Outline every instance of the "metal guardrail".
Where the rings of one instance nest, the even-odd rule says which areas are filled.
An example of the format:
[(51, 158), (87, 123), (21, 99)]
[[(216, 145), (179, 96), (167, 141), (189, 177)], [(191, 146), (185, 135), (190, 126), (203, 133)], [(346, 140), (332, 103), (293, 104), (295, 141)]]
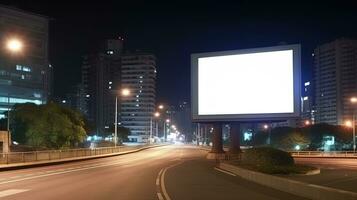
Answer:
[(43, 161), (49, 161), (65, 159), (84, 157), (96, 156), (101, 155), (110, 154), (133, 150), (141, 148), (148, 145), (140, 145), (136, 146), (120, 146), (114, 147), (92, 148), (71, 149), (65, 150), (58, 150), (38, 151), (24, 152), (20, 152), (0, 153), (0, 164), (6, 164), (25, 163)]
[(356, 157), (357, 159), (357, 153), (352, 151), (331, 151), (327, 152), (323, 151), (290, 151), (289, 153), (293, 156), (297, 157), (301, 156), (302, 157), (322, 157)]

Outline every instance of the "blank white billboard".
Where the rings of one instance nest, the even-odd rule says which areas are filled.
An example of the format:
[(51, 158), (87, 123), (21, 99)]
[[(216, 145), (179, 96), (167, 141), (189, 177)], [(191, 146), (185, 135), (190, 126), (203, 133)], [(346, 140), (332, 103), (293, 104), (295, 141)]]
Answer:
[(192, 59), (194, 69), (192, 94), (193, 96), (193, 119), (232, 119), (236, 118), (245, 119), (286, 117), (297, 114), (300, 101), (298, 96), (300, 92), (296, 84), (300, 84), (300, 66), (300, 62), (297, 62), (297, 55), (300, 56), (298, 45), (291, 46), (282, 46), (266, 48), (245, 50), (226, 52), (216, 52), (204, 54), (193, 54)]

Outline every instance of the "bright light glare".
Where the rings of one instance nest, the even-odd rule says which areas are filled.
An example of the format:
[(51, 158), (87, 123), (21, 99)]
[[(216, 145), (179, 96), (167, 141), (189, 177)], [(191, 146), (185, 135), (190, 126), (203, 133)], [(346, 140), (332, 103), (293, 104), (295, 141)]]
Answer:
[(159, 105), (158, 107), (159, 109), (163, 109), (165, 107), (163, 105)]
[(130, 90), (126, 88), (122, 89), (122, 95), (125, 96), (129, 96), (130, 94)]
[(350, 127), (352, 127), (352, 122), (348, 120), (348, 121), (345, 122), (345, 126)]
[(199, 58), (198, 63), (198, 115), (246, 114), (286, 113), (294, 113), (294, 96), (293, 73), (293, 50), (283, 50), (281, 51), (276, 51), (256, 53), (232, 55), (208, 57)]
[(357, 98), (355, 97), (353, 97), (349, 100), (353, 103), (356, 103), (357, 102)]
[(264, 129), (268, 129), (269, 127), (266, 123), (263, 127)]
[(11, 39), (10, 40), (9, 39), (7, 43), (7, 47), (10, 51), (14, 52), (18, 52), (21, 51), (23, 46), (21, 41), (17, 39)]
[(170, 123), (170, 119), (166, 119), (166, 123)]
[(154, 115), (155, 117), (159, 117), (160, 115), (160, 113), (159, 112), (155, 112)]

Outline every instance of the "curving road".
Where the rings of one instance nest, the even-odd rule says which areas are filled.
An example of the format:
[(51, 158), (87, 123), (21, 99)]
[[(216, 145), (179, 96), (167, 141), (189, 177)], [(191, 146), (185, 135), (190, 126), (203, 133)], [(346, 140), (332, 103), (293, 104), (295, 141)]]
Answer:
[(119, 156), (49, 166), (2, 172), (0, 172), (0, 199), (32, 200), (83, 199), (89, 200), (96, 199), (147, 200), (165, 200), (215, 199), (253, 199), (257, 200), (288, 199), (302, 199), (295, 196), (255, 184), (214, 169), (215, 163), (204, 158), (206, 152), (190, 146), (174, 145), (150, 149), (136, 153)]

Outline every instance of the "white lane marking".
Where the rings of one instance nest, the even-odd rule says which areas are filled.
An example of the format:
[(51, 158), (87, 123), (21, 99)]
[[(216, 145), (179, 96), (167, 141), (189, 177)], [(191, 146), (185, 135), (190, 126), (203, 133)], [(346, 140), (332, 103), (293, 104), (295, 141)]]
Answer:
[(163, 193), (164, 199), (168, 200), (172, 200), (171, 199), (167, 192), (165, 184), (165, 175), (167, 170), (178, 165), (183, 163), (184, 162), (180, 162), (175, 164), (174, 164), (168, 167), (164, 168), (162, 172), (160, 184), (162, 193)]
[(236, 176), (237, 175), (230, 172), (220, 169), (215, 167), (214, 169), (221, 172), (225, 173), (232, 176)]
[(159, 186), (160, 176), (163, 170), (164, 169), (161, 169), (156, 179), (156, 185)]
[(0, 198), (3, 197), (4, 197), (20, 193), (25, 192), (30, 190), (28, 189), (8, 189), (10, 190), (5, 190), (0, 192)]
[(157, 193), (158, 199), (160, 200), (164, 200), (164, 199), (161, 193)]

